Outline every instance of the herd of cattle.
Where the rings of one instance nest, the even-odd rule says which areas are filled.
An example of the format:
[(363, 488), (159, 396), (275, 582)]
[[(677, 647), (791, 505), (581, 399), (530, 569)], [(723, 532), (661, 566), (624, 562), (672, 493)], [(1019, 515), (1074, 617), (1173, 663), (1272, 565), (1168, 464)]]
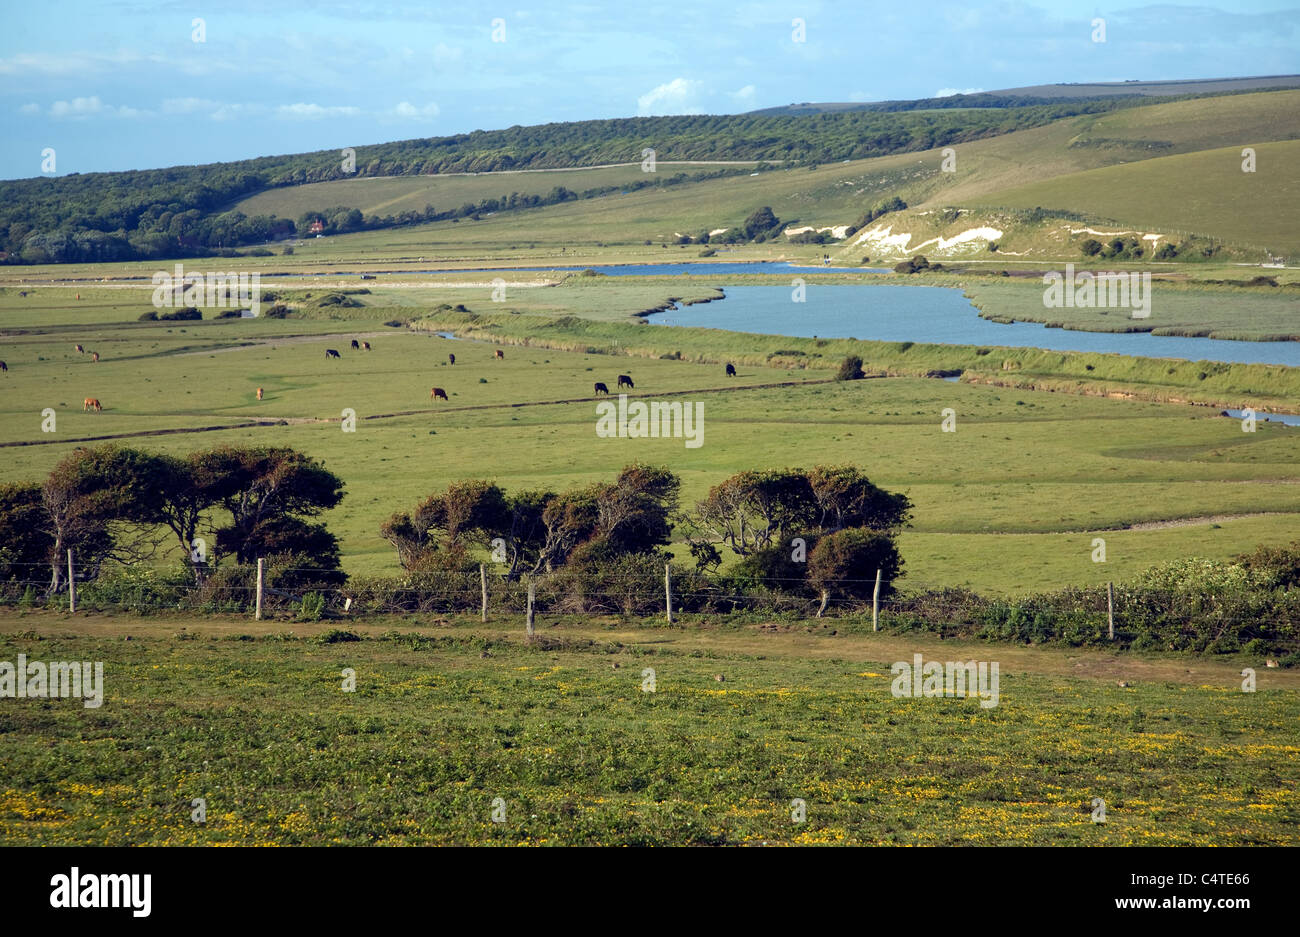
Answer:
[[(102, 406), (98, 398), (86, 397), (83, 404), (83, 413), (92, 410), (98, 412), (103, 410)], [(630, 375), (619, 374), (617, 378), (617, 389), (634, 389), (635, 385)], [(429, 399), (449, 401), (448, 393), (442, 387), (432, 387)], [(350, 348), (368, 351), (372, 350), (370, 342), (353, 339)], [(604, 382), (594, 382), (594, 395), (609, 395), (609, 389)], [(340, 351), (334, 349), (325, 349), (326, 358), (341, 359)], [(732, 363), (727, 363), (725, 367), (726, 376), (736, 377), (736, 370)], [(496, 349), (494, 355), (495, 360), (504, 360), (504, 350)], [(264, 391), (262, 387), (257, 387), (256, 394), (258, 401), (263, 399)], [(455, 366), (456, 357), (454, 353), (448, 353), (448, 363)], [(81, 344), (75, 344), (75, 350), (83, 355), (85, 351)], [(4, 361), (0, 361), (0, 372), (7, 372), (8, 368)], [(92, 352), (92, 361), (99, 362), (98, 352)]]

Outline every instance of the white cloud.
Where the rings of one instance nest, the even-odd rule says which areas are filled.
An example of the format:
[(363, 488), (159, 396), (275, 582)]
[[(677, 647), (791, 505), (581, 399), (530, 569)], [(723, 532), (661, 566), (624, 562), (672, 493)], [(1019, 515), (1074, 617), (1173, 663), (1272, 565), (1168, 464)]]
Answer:
[[(58, 100), (51, 104), (48, 112), (51, 117), (77, 119), (92, 117), (122, 118), (129, 119), (150, 115), (150, 112), (124, 105), (118, 106), (104, 104), (98, 96), (77, 97), (71, 100)], [(28, 113), (36, 112), (24, 109)]]
[(745, 86), (737, 91), (727, 93), (738, 105), (746, 107), (752, 106), (756, 98), (756, 89), (754, 85), (750, 84)]
[(40, 106), (36, 103), (29, 103), (21, 106), (17, 111), (21, 114), (38, 114), (40, 111)]
[(210, 115), (213, 120), (220, 121), (240, 119), (253, 112), (254, 109), (249, 108), (242, 104), (224, 104), (219, 107)]
[(433, 57), (435, 64), (449, 64), (459, 61), (463, 55), (463, 50), (458, 47), (449, 46), (439, 41), (435, 46), (433, 52)]
[(277, 109), (277, 114), (282, 117), (302, 119), (316, 119), (357, 116), (361, 114), (361, 109), (353, 106), (323, 106), (313, 103), (304, 103), (300, 102), (288, 105), (280, 105)]
[(851, 102), (858, 103), (870, 102), (876, 100), (867, 92), (859, 91), (855, 91), (850, 93), (848, 100)]
[(21, 75), (68, 75), (101, 72), (109, 68), (141, 61), (141, 56), (128, 50), (111, 54), (88, 52), (62, 54), (41, 52), (20, 54), (0, 60), (0, 74)]
[(698, 114), (703, 112), (698, 103), (698, 96), (703, 83), (678, 77), (670, 82), (658, 86), (646, 94), (638, 97), (638, 115), (643, 116), (655, 116), (685, 114)]
[(393, 116), (404, 119), (424, 119), (436, 117), (441, 111), (436, 103), (430, 103), (421, 108), (403, 100), (392, 109)]
[(220, 102), (193, 97), (173, 98), (163, 100), (161, 107), (163, 114), (187, 114), (202, 111), (214, 111), (221, 107)]
[(80, 117), (101, 113), (105, 107), (97, 96), (75, 98), (71, 101), (56, 100), (50, 107), (50, 114), (54, 117)]
[(947, 88), (941, 88), (932, 97), (939, 98), (963, 94), (972, 94), (981, 93), (985, 90), (982, 88), (969, 88), (965, 89)]

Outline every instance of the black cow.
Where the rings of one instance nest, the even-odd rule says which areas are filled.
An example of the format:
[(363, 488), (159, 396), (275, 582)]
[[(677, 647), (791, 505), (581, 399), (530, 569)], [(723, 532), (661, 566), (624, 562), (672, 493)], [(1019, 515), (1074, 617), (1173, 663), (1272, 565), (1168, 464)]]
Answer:
[(359, 350), (360, 348), (359, 343), (355, 338), (351, 342), (351, 348), (354, 350)]
[(449, 353), (448, 357), (450, 365), (454, 365), (456, 360), (454, 353)]
[(621, 389), (625, 386), (634, 390), (634, 384), (630, 376), (620, 374), (618, 377), (618, 388)]
[(730, 377), (736, 376), (736, 372), (735, 367), (730, 363), (726, 363), (726, 375)]
[(609, 393), (607, 386), (601, 382), (596, 382), (594, 386), (594, 393), (597, 395), (603, 394), (608, 395)]
[(0, 372), (7, 372), (8, 368), (6, 363), (0, 360)]
[(325, 353), (326, 353), (327, 358), (341, 358), (340, 354), (337, 350), (331, 349), (327, 349)]

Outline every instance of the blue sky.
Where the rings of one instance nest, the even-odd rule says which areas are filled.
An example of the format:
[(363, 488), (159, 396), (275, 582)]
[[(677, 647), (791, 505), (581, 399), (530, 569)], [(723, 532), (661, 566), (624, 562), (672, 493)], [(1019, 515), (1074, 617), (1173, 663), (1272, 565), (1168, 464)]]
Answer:
[[(43, 3), (3, 0), (0, 63), (0, 178), (41, 175), (41, 150), (54, 148), (57, 174), (202, 163), (556, 121), (678, 113), (733, 113), (795, 102), (902, 99), (1057, 82), (1224, 77), (1300, 73), (1300, 4), (1240, 0), (1215, 3), (1101, 4), (1091, 2), (901, 3), (849, 0), (704, 0), (700, 2), (550, 2), (534, 6), (514, 0), (412, 3), (275, 0), (159, 3), (100, 0)], [(1106, 43), (1092, 42), (1094, 17), (1106, 20)], [(194, 42), (194, 18), (204, 20), (204, 42)], [(804, 22), (804, 41), (795, 41), (795, 19)]]

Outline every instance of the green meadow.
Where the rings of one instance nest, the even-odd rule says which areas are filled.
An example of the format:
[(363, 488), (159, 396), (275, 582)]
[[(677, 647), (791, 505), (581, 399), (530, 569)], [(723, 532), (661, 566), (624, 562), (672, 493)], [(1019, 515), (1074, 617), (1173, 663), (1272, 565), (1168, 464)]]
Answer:
[[(149, 295), (144, 287), (107, 286), (40, 288), (25, 298), (10, 288), (0, 298), (7, 323), (0, 429), (3, 481), (39, 479), (77, 446), (108, 440), (176, 453), (224, 444), (286, 444), (320, 458), (346, 481), (346, 498), (323, 518), (341, 540), (346, 570), (355, 573), (395, 574), (395, 554), (378, 533), (382, 521), (456, 479), (490, 478), (510, 490), (566, 487), (611, 477), (632, 460), (665, 464), (682, 477), (685, 506), (740, 469), (852, 462), (863, 467), (877, 484), (909, 494), (917, 508), (901, 539), (908, 583), (918, 588), (960, 585), (991, 593), (1015, 593), (1124, 579), (1153, 564), (1191, 554), (1226, 560), (1261, 543), (1284, 544), (1294, 538), (1300, 506), (1300, 431), (1264, 421), (1252, 435), (1210, 407), (1160, 401), (1204, 395), (1207, 402), (1300, 401), (1292, 369), (1233, 365), (1196, 381), (1196, 363), (1002, 349), (780, 338), (644, 325), (629, 315), (673, 297), (695, 299), (718, 295), (705, 282), (578, 277), (547, 287), (508, 286), (506, 303), (484, 302), (488, 285), (382, 287), (352, 296), (362, 307), (316, 306), (324, 291), (301, 281), (278, 288), (297, 309), (294, 318), (135, 322)], [(638, 396), (701, 400), (706, 414), (704, 446), (688, 450), (681, 439), (597, 439), (592, 385), (631, 374)], [(872, 380), (832, 381), (843, 356), (862, 354)], [(944, 366), (968, 369), (957, 384), (921, 376)], [(1107, 563), (1090, 560), (1095, 537), (1107, 540)], [(345, 408), (358, 415), (356, 433), (340, 431)], [(957, 415), (957, 432), (940, 431), (945, 407)], [(56, 412), (57, 432), (41, 432), (46, 407)], [(85, 396), (101, 400), (103, 412), (81, 412)], [(102, 355), (98, 364), (74, 350), (76, 342)], [(352, 337), (372, 342), (370, 353), (350, 349)], [(1111, 399), (1104, 394), (1136, 392), (1150, 399)], [(722, 374), (725, 360), (739, 365), (735, 379)], [(430, 401), (433, 386), (447, 391), (448, 401)], [(410, 319), (416, 329), (383, 325)]]
[[(775, 634), (702, 620), (671, 627), (631, 627), (617, 620), (542, 620), (542, 639), (527, 646), (514, 620), (482, 624), (429, 618), (334, 629), (318, 624), (224, 619), (109, 618), (6, 612), (0, 626), (0, 659), (103, 661), (105, 703), (89, 710), (78, 699), (5, 701), (0, 720), (7, 742), (0, 754), (0, 841), (8, 845), (402, 845), (740, 845), (1296, 845), (1300, 820), (1299, 697), (1294, 673), (1261, 670), (1256, 693), (1243, 693), (1237, 663), (972, 644), (885, 633), (853, 636), (822, 627), (789, 626)], [(997, 706), (983, 707), (979, 698), (894, 697), (890, 662), (926, 659), (998, 662)], [(191, 820), (196, 797), (205, 800), (205, 823)], [(1094, 822), (1094, 798), (1105, 802), (1105, 823)], [(355, 690), (344, 692), (345, 668), (355, 673)]]

